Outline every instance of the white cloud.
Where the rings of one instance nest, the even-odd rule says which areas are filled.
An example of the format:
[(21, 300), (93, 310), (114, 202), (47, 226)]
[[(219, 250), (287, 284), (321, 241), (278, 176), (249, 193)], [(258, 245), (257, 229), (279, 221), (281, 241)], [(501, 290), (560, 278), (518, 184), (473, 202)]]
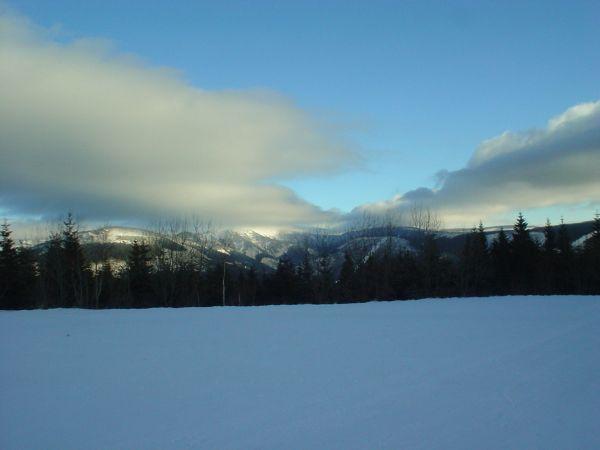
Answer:
[(597, 204), (600, 200), (600, 101), (573, 106), (560, 115), (549, 120), (546, 128), (521, 132), (507, 132), (481, 143), (466, 166), (458, 171), (438, 171), (436, 190), (422, 187), (382, 203), (363, 205), (355, 210), (354, 214), (368, 211), (380, 213), (387, 210), (403, 210), (416, 203), (427, 205), (439, 211), (447, 225), (469, 225), (482, 218), (492, 221), (502, 213), (510, 211), (584, 204)]
[(105, 41), (86, 40), (63, 44), (56, 41), (48, 30), (40, 29), (13, 15), (1, 14), (0, 22), (0, 206), (12, 214), (55, 214), (70, 209), (90, 218), (111, 219), (179, 214), (197, 214), (229, 226), (276, 226), (327, 221), (332, 215), (299, 198), (290, 190), (270, 181), (287, 177), (336, 171), (357, 163), (357, 157), (334, 134), (288, 100), (272, 92), (205, 91), (189, 86), (171, 70), (149, 68), (130, 57), (115, 54)]

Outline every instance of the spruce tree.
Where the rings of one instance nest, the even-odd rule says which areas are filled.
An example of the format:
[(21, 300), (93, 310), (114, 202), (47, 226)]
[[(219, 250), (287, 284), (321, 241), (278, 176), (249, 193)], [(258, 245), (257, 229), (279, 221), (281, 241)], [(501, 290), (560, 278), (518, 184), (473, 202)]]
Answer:
[(473, 262), (473, 251), (475, 232), (475, 228), (474, 228), (466, 235), (461, 254), (460, 265), (460, 274), (461, 278), (460, 282), (462, 295), (467, 295), (471, 292), (472, 286)]
[(489, 255), (488, 251), (487, 240), (482, 222), (480, 222), (478, 227), (473, 229), (466, 237), (461, 259), (461, 289), (464, 295), (481, 295), (485, 294), (488, 288), (489, 276)]
[(22, 246), (17, 248), (11, 236), (12, 232), (9, 224), (5, 221), (0, 227), (0, 309), (21, 309), (30, 308), (35, 305), (33, 298), (34, 287), (36, 283), (35, 259), (32, 250)]
[(475, 284), (477, 291), (479, 295), (485, 294), (488, 288), (489, 278), (489, 251), (484, 227), (481, 220), (475, 234), (474, 254), (476, 263)]
[(499, 294), (505, 294), (509, 292), (509, 287), (511, 275), (510, 250), (510, 244), (503, 228), (502, 227), (492, 244), (491, 255), (491, 262), (493, 273), (493, 290)]
[(305, 249), (302, 261), (298, 269), (298, 301), (311, 302), (315, 301), (314, 300), (313, 270), (308, 250)]
[(514, 289), (514, 293), (531, 293), (536, 283), (536, 279), (537, 245), (531, 237), (527, 222), (522, 213), (519, 213), (513, 229), (513, 239), (511, 244), (512, 256), (511, 260), (512, 268), (512, 284)]
[(273, 291), (274, 299), (278, 302), (286, 304), (290, 303), (294, 300), (297, 290), (297, 278), (292, 261), (287, 256), (283, 256), (279, 260), (277, 268), (272, 280), (273, 284)]
[(150, 306), (151, 294), (151, 287), (150, 252), (149, 247), (145, 243), (134, 240), (133, 244), (131, 248), (127, 263), (127, 272), (130, 296), (131, 296), (131, 306), (136, 307)]
[(13, 240), (11, 237), (12, 232), (8, 223), (6, 221), (1, 225), (0, 232), (0, 309), (14, 309), (19, 307), (20, 302), (18, 298), (19, 292), (18, 286), (19, 266), (18, 253)]
[(43, 296), (43, 304), (45, 308), (65, 307), (65, 302), (64, 263), (62, 241), (59, 233), (51, 234), (41, 261), (41, 277)]
[(558, 284), (557, 275), (557, 264), (556, 239), (554, 230), (549, 219), (547, 219), (544, 229), (544, 236), (543, 251), (541, 257), (541, 263), (539, 266), (539, 279), (541, 283), (540, 287), (540, 291), (548, 294), (555, 293), (557, 284)]
[(594, 218), (593, 227), (593, 231), (584, 244), (584, 262), (586, 270), (586, 276), (587, 292), (594, 294), (600, 294), (600, 214), (597, 213)]
[(257, 293), (259, 288), (259, 284), (255, 266), (251, 266), (248, 272), (247, 279), (247, 305), (257, 305), (256, 301)]
[(545, 238), (543, 247), (546, 254), (550, 255), (554, 253), (556, 249), (556, 242), (554, 230), (549, 219), (547, 219), (544, 229), (544, 238)]
[(62, 233), (62, 251), (64, 275), (64, 306), (69, 307), (75, 306), (80, 307), (84, 307), (88, 306), (87, 299), (87, 294), (89, 271), (84, 255), (82, 246), (80, 242), (78, 227), (71, 212), (67, 214)]
[(100, 272), (96, 276), (96, 282), (101, 284), (100, 285), (99, 293), (97, 297), (97, 303), (94, 307), (100, 308), (104, 308), (117, 306), (115, 296), (117, 295), (116, 288), (116, 281), (112, 265), (109, 259), (103, 262)]
[(595, 253), (600, 252), (600, 214), (596, 212), (593, 222), (593, 230), (590, 236), (586, 241), (584, 246), (586, 250)]
[(423, 291), (422, 295), (427, 296), (436, 296), (438, 293), (438, 282), (441, 274), (440, 265), (441, 254), (434, 234), (432, 233), (425, 233), (421, 254), (419, 259), (422, 279), (421, 279)]
[(338, 282), (339, 290), (338, 299), (342, 302), (349, 302), (353, 300), (355, 293), (355, 289), (356, 285), (355, 280), (355, 265), (351, 253), (346, 250), (344, 254), (344, 260), (341, 269), (339, 283)]
[(360, 297), (365, 300), (372, 300), (376, 299), (378, 266), (375, 256), (371, 253), (364, 262), (359, 264), (356, 270), (357, 279), (360, 284)]
[(34, 297), (38, 292), (38, 274), (36, 268), (36, 260), (34, 252), (31, 248), (20, 246), (17, 250), (18, 269), (17, 286), (19, 297), (20, 308), (32, 308), (38, 306), (39, 301)]
[(331, 265), (331, 259), (329, 255), (323, 255), (318, 259), (317, 272), (317, 279), (316, 288), (317, 286), (316, 299), (317, 303), (327, 303), (332, 301), (334, 282), (333, 277), (333, 273)]
[(571, 241), (568, 230), (562, 219), (559, 227), (557, 237), (557, 249), (560, 254), (567, 255), (571, 255), (573, 251)]
[(561, 218), (561, 224), (558, 229), (556, 242), (557, 250), (556, 257), (555, 284), (559, 293), (572, 293), (577, 283), (576, 276), (577, 272), (574, 267), (576, 261), (567, 227), (565, 225), (563, 220)]

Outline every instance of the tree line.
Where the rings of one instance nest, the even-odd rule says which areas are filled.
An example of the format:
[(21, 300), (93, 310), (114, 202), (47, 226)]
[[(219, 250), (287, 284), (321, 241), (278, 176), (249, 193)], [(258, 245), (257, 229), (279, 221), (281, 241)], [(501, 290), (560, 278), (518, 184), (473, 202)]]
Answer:
[(500, 230), (490, 242), (482, 223), (468, 234), (459, 257), (443, 254), (438, 247), (436, 228), (431, 226), (431, 216), (412, 217), (422, 233), (415, 251), (395, 247), (391, 235), (377, 252), (357, 252), (347, 247), (341, 267), (333, 268), (332, 253), (324, 245), (314, 253), (305, 247), (300, 263), (294, 264), (287, 254), (281, 257), (274, 271), (264, 272), (251, 265), (230, 264), (226, 259), (209, 261), (205, 255), (205, 247), (200, 246), (194, 257), (180, 257), (183, 252), (164, 246), (136, 240), (127, 250), (124, 264), (118, 266), (108, 257), (93, 262), (86, 256), (75, 219), (69, 213), (60, 232), (53, 233), (41, 253), (13, 241), (9, 224), (5, 222), (0, 229), (0, 309), (22, 309), (68, 307), (91, 308), (128, 308), (319, 303), (344, 303), (374, 300), (398, 300), (434, 297), (507, 295), (514, 294), (600, 294), (600, 215), (594, 218), (593, 231), (582, 247), (573, 248), (566, 226), (562, 223), (556, 230), (548, 221), (544, 230), (545, 240), (541, 245), (531, 235), (526, 219), (520, 213), (511, 231)]

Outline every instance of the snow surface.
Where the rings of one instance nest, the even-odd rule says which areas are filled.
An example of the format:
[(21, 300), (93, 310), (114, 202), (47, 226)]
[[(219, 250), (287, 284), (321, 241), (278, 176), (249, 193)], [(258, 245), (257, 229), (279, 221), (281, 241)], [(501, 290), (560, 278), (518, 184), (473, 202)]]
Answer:
[(503, 298), (438, 300), (347, 305), (87, 311), (67, 310), (0, 312), (0, 449), (311, 449), (315, 448), (414, 449), (595, 449), (600, 448), (600, 297), (507, 297)]
[(594, 232), (591, 232), (587, 234), (582, 236), (573, 242), (572, 245), (574, 247), (583, 247), (588, 239), (589, 239), (593, 236)]

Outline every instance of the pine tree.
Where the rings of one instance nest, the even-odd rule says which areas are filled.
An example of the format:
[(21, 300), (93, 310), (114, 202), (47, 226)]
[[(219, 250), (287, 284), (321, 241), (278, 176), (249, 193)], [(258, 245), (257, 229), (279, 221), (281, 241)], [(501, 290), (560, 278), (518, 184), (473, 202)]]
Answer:
[(43, 297), (43, 305), (47, 308), (61, 307), (65, 306), (64, 260), (62, 242), (60, 234), (54, 233), (50, 235), (45, 253), (43, 254), (41, 268), (41, 277)]
[(19, 302), (21, 308), (32, 308), (38, 306), (38, 300), (33, 296), (37, 293), (38, 283), (38, 275), (36, 267), (36, 260), (34, 252), (31, 248), (20, 246), (17, 250), (18, 269), (17, 286), (19, 293)]
[(296, 275), (292, 261), (287, 256), (283, 256), (279, 260), (277, 268), (272, 280), (273, 286), (273, 294), (276, 301), (286, 304), (291, 303), (294, 299), (297, 290)]
[(491, 255), (491, 262), (493, 273), (494, 285), (493, 287), (494, 291), (500, 294), (504, 294), (508, 293), (511, 275), (510, 254), (510, 245), (506, 233), (502, 227), (492, 244)]
[(309, 251), (305, 249), (302, 261), (298, 269), (298, 301), (313, 302), (315, 296), (314, 292), (313, 271)]
[(554, 230), (549, 219), (547, 219), (544, 229), (544, 238), (545, 236), (544, 245), (544, 250), (547, 255), (550, 255), (554, 253), (556, 249), (556, 242)]
[(64, 274), (64, 307), (70, 307), (74, 306), (83, 307), (88, 307), (87, 296), (87, 292), (89, 277), (89, 268), (86, 262), (80, 241), (78, 227), (73, 217), (72, 213), (68, 213), (67, 218), (64, 222), (64, 227), (62, 233), (62, 251)]
[(247, 305), (256, 305), (256, 298), (259, 286), (258, 279), (255, 266), (251, 266), (248, 272), (247, 281)]
[(571, 255), (573, 251), (570, 237), (567, 228), (561, 219), (561, 225), (559, 226), (557, 238), (557, 248), (559, 253), (565, 255)]
[(14, 241), (11, 236), (12, 232), (9, 224), (5, 221), (0, 228), (0, 309), (23, 309), (33, 307), (35, 303), (33, 300), (33, 289), (36, 284), (36, 275), (34, 255), (31, 249), (22, 246), (17, 248)]
[(590, 237), (586, 241), (584, 245), (584, 262), (586, 269), (586, 279), (587, 289), (589, 293), (596, 294), (600, 294), (600, 214), (597, 213), (594, 218), (593, 226), (593, 230)]
[(115, 297), (117, 295), (116, 288), (116, 281), (112, 265), (109, 259), (106, 259), (103, 263), (100, 272), (96, 276), (96, 283), (100, 283), (100, 286), (95, 307), (100, 308), (104, 308), (116, 306)]
[(360, 298), (367, 300), (371, 300), (376, 299), (378, 266), (375, 256), (371, 253), (364, 262), (358, 264), (356, 270), (357, 281), (360, 285)]
[(593, 223), (593, 230), (590, 237), (586, 240), (585, 245), (585, 250), (596, 253), (600, 251), (600, 214), (596, 213)]
[(151, 286), (150, 251), (148, 246), (144, 242), (140, 243), (135, 239), (131, 248), (127, 263), (127, 271), (129, 290), (132, 300), (132, 307), (142, 307), (150, 305), (151, 295)]
[(0, 229), (0, 309), (11, 309), (18, 308), (20, 303), (18, 298), (19, 292), (18, 286), (19, 266), (18, 253), (13, 240), (11, 237), (12, 232), (8, 223), (5, 220)]
[(556, 292), (558, 282), (557, 277), (557, 248), (555, 233), (553, 228), (549, 219), (547, 219), (544, 229), (544, 237), (543, 250), (539, 267), (539, 276), (540, 284), (539, 289), (543, 292), (549, 294)]
[(487, 240), (482, 222), (480, 222), (478, 228), (473, 228), (471, 232), (467, 235), (463, 249), (461, 261), (462, 285), (463, 294), (472, 295), (481, 295), (485, 293), (488, 287), (489, 277), (489, 255), (488, 251)]
[(531, 293), (536, 282), (535, 275), (537, 256), (537, 245), (532, 239), (528, 228), (528, 224), (523, 215), (519, 213), (513, 229), (513, 239), (511, 244), (512, 256), (512, 276), (513, 286), (515, 293)]
[(576, 284), (576, 270), (574, 270), (575, 262), (575, 257), (567, 227), (565, 225), (563, 220), (561, 218), (561, 224), (558, 229), (556, 244), (557, 247), (555, 273), (555, 285), (559, 293), (572, 293)]
[(420, 264), (424, 297), (425, 296), (438, 296), (439, 280), (441, 274), (440, 267), (440, 263), (441, 255), (434, 234), (430, 233), (427, 233), (424, 238), (423, 246), (420, 256)]
[(344, 260), (341, 269), (339, 283), (338, 282), (339, 299), (343, 302), (349, 302), (353, 300), (355, 293), (356, 284), (355, 281), (355, 265), (351, 253), (347, 250), (344, 254)]
[(317, 280), (316, 299), (317, 303), (326, 303), (331, 302), (333, 295), (333, 289), (334, 285), (333, 274), (331, 266), (331, 259), (329, 255), (323, 255), (318, 259), (317, 274)]
[(473, 252), (475, 233), (476, 231), (474, 227), (465, 237), (465, 241), (462, 248), (460, 264), (461, 283), (462, 293), (463, 295), (467, 295), (471, 292), (472, 286), (473, 262)]

